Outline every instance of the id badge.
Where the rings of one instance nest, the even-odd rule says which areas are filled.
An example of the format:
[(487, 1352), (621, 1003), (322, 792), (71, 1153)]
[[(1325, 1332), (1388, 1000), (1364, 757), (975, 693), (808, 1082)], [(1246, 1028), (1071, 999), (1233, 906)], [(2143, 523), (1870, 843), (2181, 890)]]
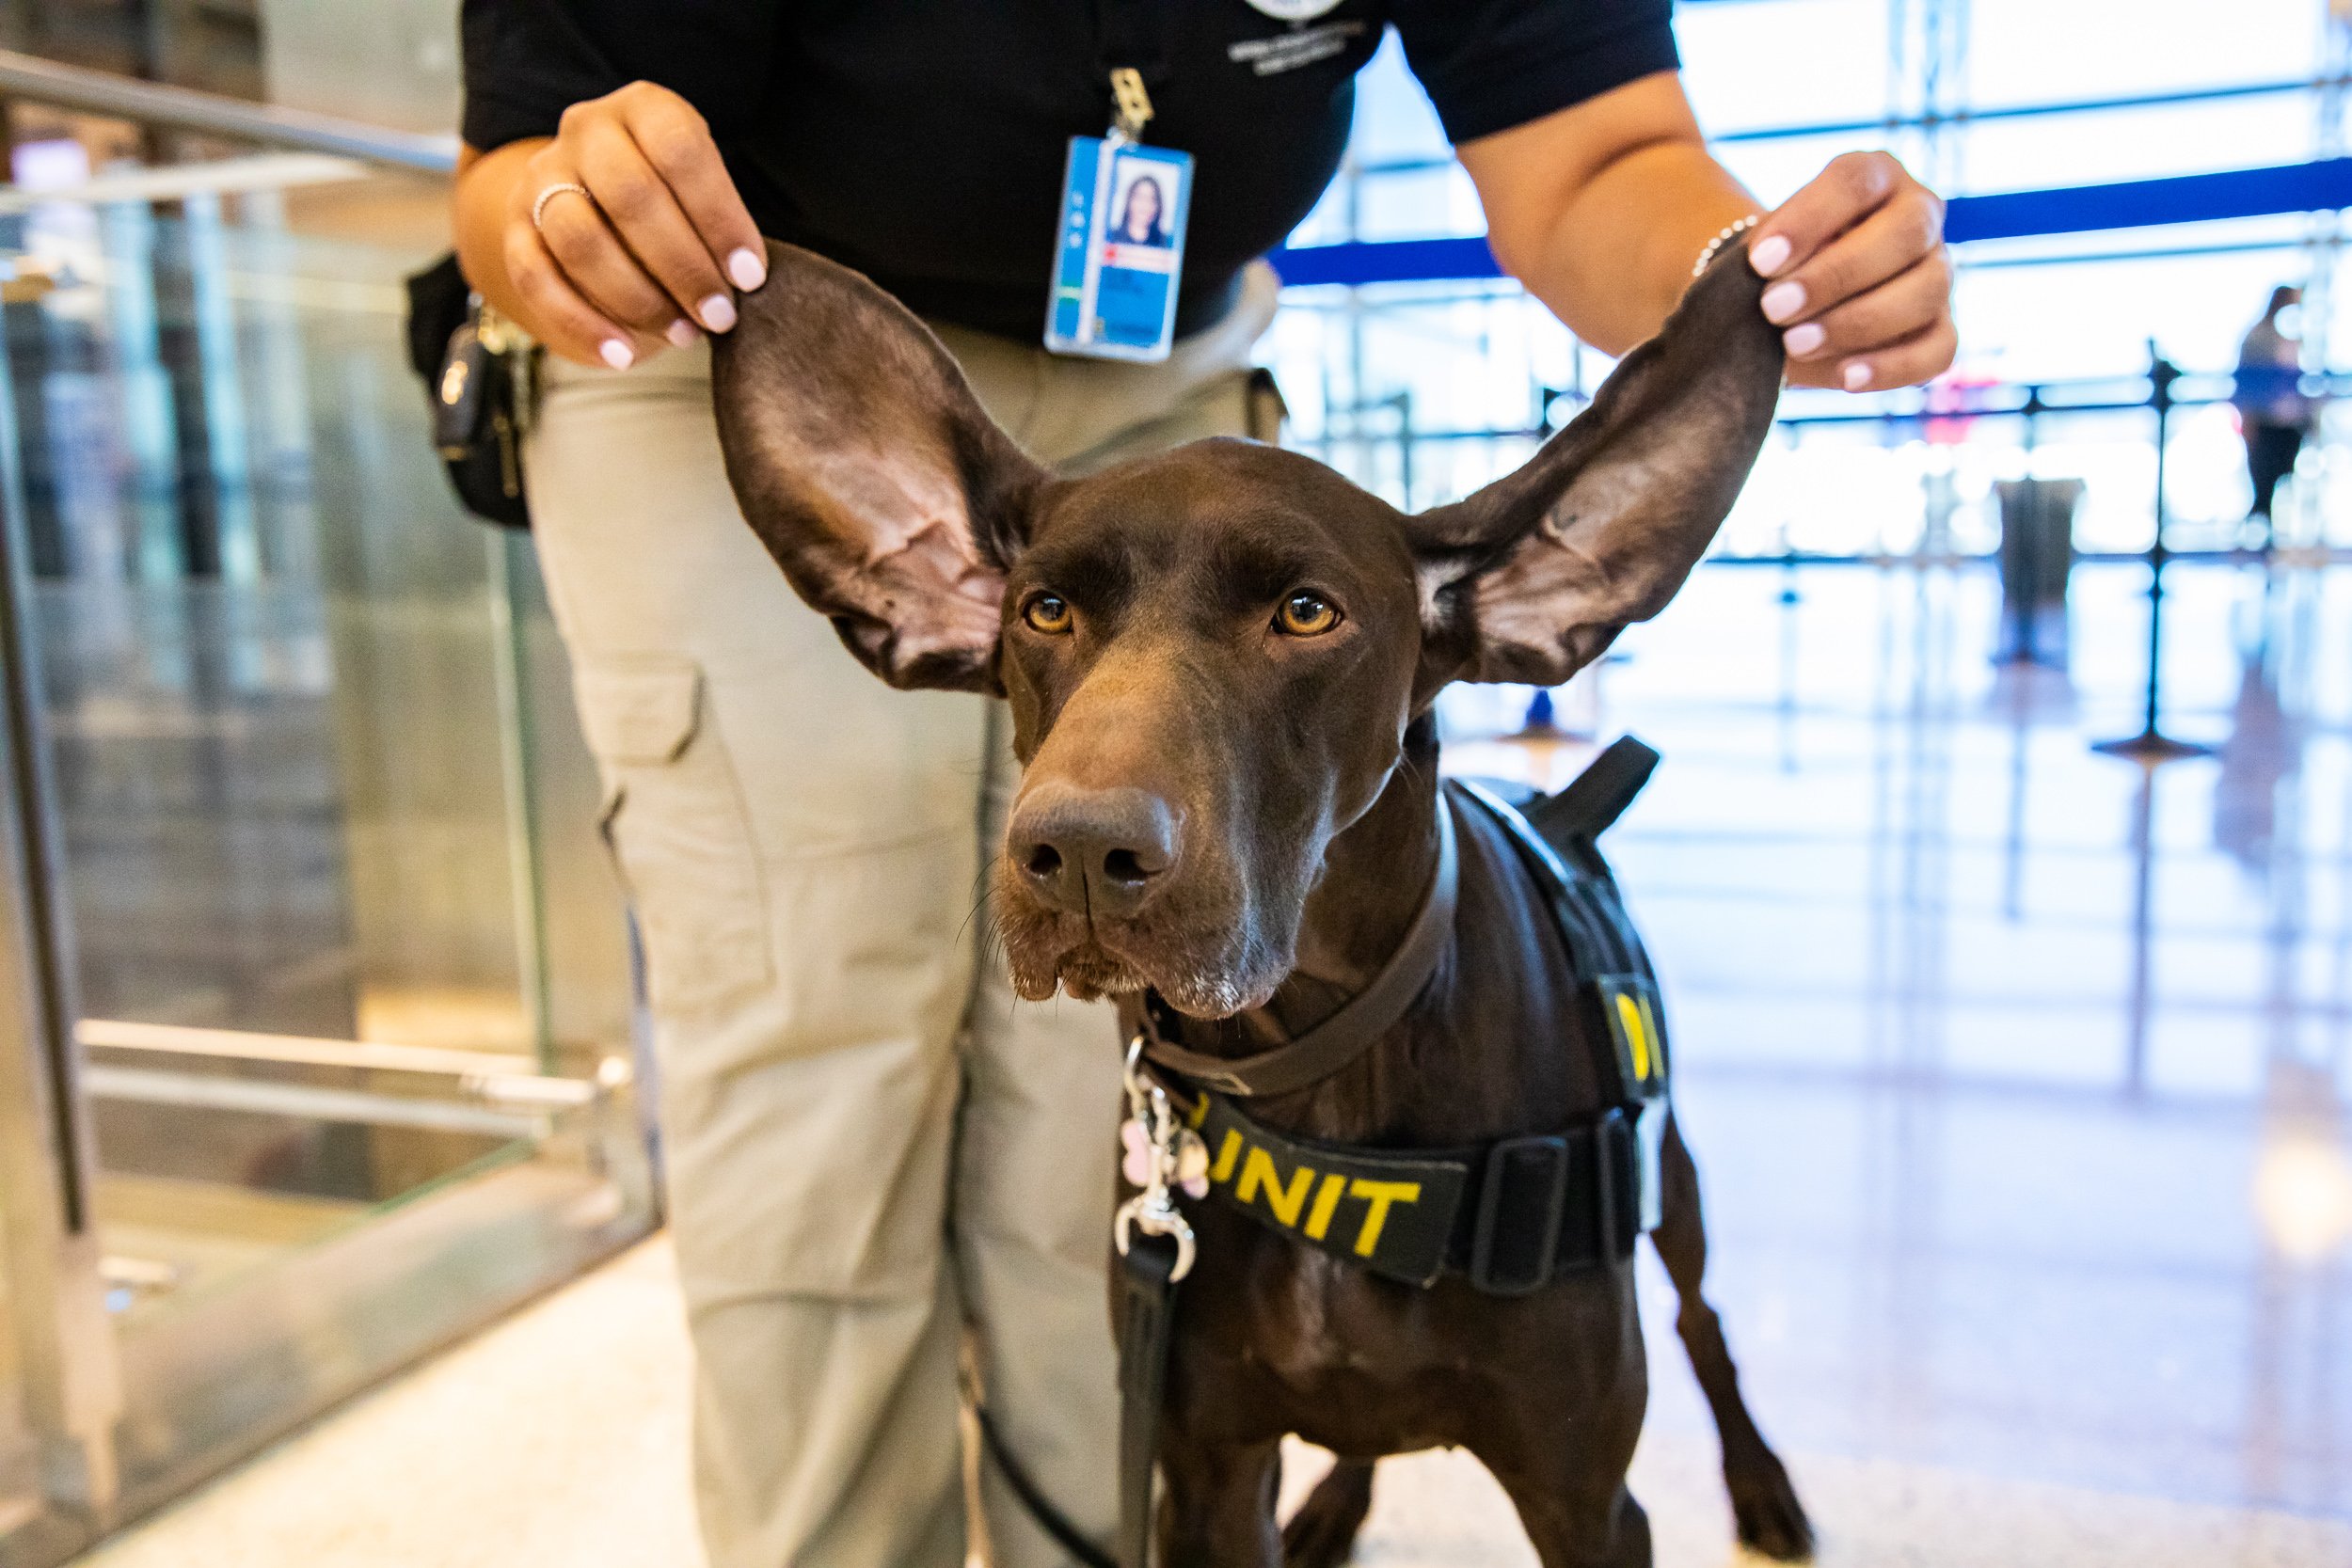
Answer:
[(1193, 166), (1190, 154), (1116, 138), (1073, 137), (1067, 163), (1056, 270), (1043, 341), (1047, 349), (1059, 354), (1143, 361), (1163, 361), (1170, 353)]

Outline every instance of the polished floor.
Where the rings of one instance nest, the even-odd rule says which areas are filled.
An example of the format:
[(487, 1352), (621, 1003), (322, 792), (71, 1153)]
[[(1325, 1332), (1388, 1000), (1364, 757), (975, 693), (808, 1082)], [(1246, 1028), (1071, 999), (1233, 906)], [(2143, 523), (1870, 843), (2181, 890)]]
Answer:
[[(686, 1465), (688, 1357), (667, 1246), (657, 1241), (350, 1407), (81, 1561), (87, 1568), (700, 1568)], [(2352, 1522), (2134, 1496), (1946, 1465), (1786, 1449), (1822, 1532), (1821, 1568), (2339, 1568), (2352, 1558)], [(1506, 1501), (1473, 1461), (1439, 1451), (1386, 1464), (1357, 1560), (1367, 1568), (1534, 1568)], [(1634, 1483), (1654, 1519), (1660, 1568), (1725, 1568), (1737, 1561), (1708, 1436), (1677, 1420), (1654, 1421), (1636, 1458)], [(1323, 1462), (1305, 1450), (1293, 1456), (1291, 1492), (1302, 1490)]]
[[(1651, 738), (1670, 760), (1610, 846), (1663, 970), (1683, 1071), (1681, 1108), (1707, 1179), (1720, 1283), (1764, 1418), (1794, 1448), (2204, 1502), (2352, 1515), (2352, 1172), (2344, 1104), (2352, 1090), (2352, 572), (2176, 571), (2168, 608), (2165, 726), (2218, 752), (2150, 768), (2090, 751), (2085, 741), (2137, 731), (2145, 573), (2126, 566), (2079, 574), (2072, 673), (1997, 670), (1983, 657), (1995, 621), (1993, 583), (1981, 575), (1812, 572), (1788, 586), (1771, 574), (1709, 573), (1604, 676), (1606, 711)], [(1667, 1379), (1657, 1402), (1667, 1420), (1689, 1386)]]
[[(1827, 1564), (1997, 1568), (2345, 1568), (2352, 1552), (2352, 571), (2177, 570), (2167, 604), (2167, 728), (2219, 750), (2152, 769), (2088, 746), (2137, 729), (2144, 573), (2104, 566), (2078, 575), (2071, 670), (1994, 668), (1994, 586), (1980, 571), (1711, 569), (1598, 676), (1597, 718), (1658, 744), (1668, 762), (1609, 844), (1667, 982), (1681, 1110), (1706, 1178), (1718, 1300), (1757, 1410), (1820, 1518)], [(631, 1258), (341, 1414), (95, 1556), (93, 1567), (693, 1564), (686, 1495), (682, 1339), (660, 1247)], [(1667, 1565), (1724, 1564), (1732, 1556), (1706, 1418), (1671, 1333), (1671, 1296), (1645, 1273), (1655, 1393), (1636, 1478)], [(1529, 1562), (1500, 1496), (1469, 1461), (1439, 1453), (1388, 1465), (1360, 1560), (1393, 1568)], [(1546, 773), (1573, 768), (1580, 747), (1482, 740), (1516, 700), (1492, 693), (1456, 706), (1456, 767)]]

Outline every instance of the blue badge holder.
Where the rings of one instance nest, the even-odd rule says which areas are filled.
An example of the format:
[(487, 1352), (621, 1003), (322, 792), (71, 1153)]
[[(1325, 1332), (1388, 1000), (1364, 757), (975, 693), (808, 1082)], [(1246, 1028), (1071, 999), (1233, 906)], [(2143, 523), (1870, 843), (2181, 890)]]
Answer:
[(1171, 350), (1194, 164), (1190, 154), (1117, 137), (1073, 137), (1066, 167), (1054, 277), (1043, 343), (1057, 354), (1146, 362), (1164, 361)]

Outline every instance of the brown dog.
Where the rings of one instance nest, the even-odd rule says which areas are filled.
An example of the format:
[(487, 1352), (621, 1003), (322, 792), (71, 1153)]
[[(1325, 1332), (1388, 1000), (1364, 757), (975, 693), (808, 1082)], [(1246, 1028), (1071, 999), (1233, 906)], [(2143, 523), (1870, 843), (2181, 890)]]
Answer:
[[(1040, 469), (982, 413), (946, 352), (914, 317), (857, 275), (792, 247), (771, 245), (770, 279), (717, 347), (715, 396), (729, 473), (748, 517), (804, 600), (831, 618), (850, 652), (890, 684), (1005, 693), (1025, 770), (995, 880), (995, 907), (1018, 990), (1031, 998), (1155, 991), (1184, 1016), (1193, 1050), (1241, 1055), (1316, 1023), (1380, 970), (1414, 915), (1438, 859), (1435, 695), (1454, 679), (1558, 684), (1668, 601), (1700, 557), (1740, 489), (1772, 416), (1783, 357), (1740, 251), (1716, 261), (1658, 339), (1629, 356), (1589, 409), (1517, 471), (1459, 503), (1407, 516), (1305, 456), (1243, 441), (1206, 441), (1073, 481)], [(1291, 1563), (1339, 1562), (1368, 1505), (1374, 1458), (1441, 1444), (1467, 1447), (1502, 1481), (1546, 1565), (1648, 1563), (1648, 1526), (1624, 1485), (1647, 1391), (1630, 1268), (1597, 1267), (1520, 1297), (1484, 1295), (1454, 1277), (1423, 1289), (1377, 1277), (1216, 1207), (1195, 1208), (1202, 1263), (1186, 1286), (1168, 1372), (1159, 1555), (1169, 1567), (1271, 1568), (1286, 1560), (1273, 1514), (1279, 1440), (1295, 1432), (1343, 1456), (1287, 1534)], [(1591, 1036), (1601, 1024), (1572, 982), (1537, 891), (1494, 828), (1463, 821), (1455, 939), (1409, 1013), (1345, 1070), (1250, 1108), (1265, 1126), (1303, 1138), (1408, 1150), (1550, 1132), (1607, 1109)], [(1743, 1407), (1715, 1317), (1698, 1292), (1706, 1248), (1692, 1161), (1669, 1130), (1657, 1244), (1681, 1295), (1680, 1330), (1716, 1417), (1741, 1538), (1777, 1556), (1804, 1556), (1811, 1537), (1787, 1477)]]

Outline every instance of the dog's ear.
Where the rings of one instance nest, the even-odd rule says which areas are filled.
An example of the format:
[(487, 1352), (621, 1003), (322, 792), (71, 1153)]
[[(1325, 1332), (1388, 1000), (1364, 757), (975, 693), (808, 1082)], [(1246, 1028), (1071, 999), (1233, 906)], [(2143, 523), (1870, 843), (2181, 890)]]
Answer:
[(1423, 696), (1453, 679), (1556, 685), (1600, 654), (1625, 626), (1660, 612), (1694, 567), (1736, 499), (1772, 422), (1785, 360), (1780, 336), (1758, 308), (1762, 287), (1741, 247), (1728, 247), (1692, 286), (1659, 335), (1625, 357), (1588, 407), (1518, 470), (1460, 501), (1411, 519), (1424, 617)]
[(742, 296), (738, 326), (712, 341), (715, 409), (726, 470), (744, 515), (803, 599), (828, 618), (853, 655), (893, 687), (993, 690), (1005, 574), (1026, 538), (1030, 509), (1047, 476), (985, 414), (952, 357), (923, 323), (861, 275), (794, 246), (769, 243), (767, 282)]

